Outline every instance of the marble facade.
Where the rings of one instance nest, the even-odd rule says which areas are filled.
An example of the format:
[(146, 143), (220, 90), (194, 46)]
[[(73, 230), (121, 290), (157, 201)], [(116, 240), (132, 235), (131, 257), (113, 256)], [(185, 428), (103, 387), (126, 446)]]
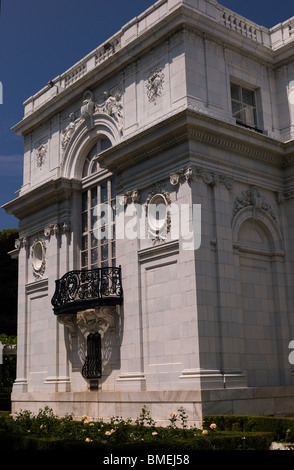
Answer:
[[(215, 0), (159, 0), (77, 64), (54, 80), (24, 103), (24, 117), (13, 129), (24, 138), (24, 167), (23, 184), (16, 199), (6, 204), (5, 209), (19, 219), (19, 239), (12, 255), (19, 259), (18, 344), (17, 376), (12, 393), (13, 412), (26, 408), (36, 411), (48, 404), (60, 415), (71, 413), (105, 419), (115, 415), (136, 418), (145, 404), (150, 408), (153, 419), (163, 423), (180, 406), (186, 408), (190, 421), (197, 422), (206, 413), (293, 415), (294, 372), (288, 359), (290, 341), (294, 339), (293, 297), (294, 263), (292, 250), (294, 201), (294, 64), (292, 52), (294, 37), (294, 18), (269, 29), (259, 26), (227, 9)], [(52, 303), (57, 281), (67, 273), (102, 265), (105, 245), (93, 243), (92, 211), (104, 192), (124, 219), (114, 245), (109, 241), (104, 261), (121, 268), (123, 302), (112, 305), (87, 306), (70, 312), (54, 313)], [(201, 244), (187, 249), (188, 240), (181, 231), (175, 237), (173, 207), (186, 214), (189, 227), (193, 229), (192, 207), (201, 208)], [(92, 330), (100, 333), (102, 375), (93, 382), (81, 374), (87, 351), (87, 337)], [(153, 202), (167, 206), (164, 237), (147, 214)], [(142, 224), (149, 237), (125, 236), (136, 207), (142, 207)]]

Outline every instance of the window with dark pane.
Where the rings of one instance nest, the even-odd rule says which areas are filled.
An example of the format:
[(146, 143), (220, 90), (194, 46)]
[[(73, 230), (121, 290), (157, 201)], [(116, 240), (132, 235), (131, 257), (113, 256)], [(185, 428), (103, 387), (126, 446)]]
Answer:
[[(114, 183), (113, 179), (105, 179), (85, 190), (82, 194), (82, 222), (81, 259), (81, 267), (84, 269), (93, 269), (99, 267), (115, 266), (115, 196)], [(96, 171), (97, 167), (94, 163), (95, 158), (102, 151), (106, 150), (110, 145), (109, 139), (99, 139), (89, 153), (85, 161), (84, 168), (84, 181)]]
[(98, 157), (100, 153), (111, 147), (111, 143), (109, 139), (105, 138), (101, 138), (96, 141), (96, 142), (87, 155), (84, 164), (82, 176), (83, 178), (95, 173), (99, 170), (99, 165), (97, 161), (96, 162), (96, 157)]
[(235, 84), (231, 84), (231, 92), (232, 114), (235, 119), (237, 123), (246, 126), (253, 128), (257, 128), (257, 115), (256, 108), (255, 91), (245, 88), (240, 85)]

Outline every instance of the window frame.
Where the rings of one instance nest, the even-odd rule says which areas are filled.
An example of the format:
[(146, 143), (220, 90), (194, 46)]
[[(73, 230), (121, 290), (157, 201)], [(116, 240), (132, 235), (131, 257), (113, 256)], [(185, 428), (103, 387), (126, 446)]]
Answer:
[[(95, 152), (95, 148), (99, 147), (98, 142), (103, 140), (105, 136), (100, 136), (90, 149), (84, 161), (82, 182), (81, 201), (80, 215), (81, 219), (80, 246), (80, 265), (82, 270), (86, 270), (109, 266), (116, 266), (115, 226), (115, 197), (114, 188), (115, 182), (112, 174), (96, 165), (96, 169), (93, 173), (93, 168), (95, 165), (95, 154), (97, 155), (107, 149), (100, 146), (101, 152)], [(98, 211), (95, 215), (95, 207), (99, 207), (100, 203), (106, 203), (111, 208), (111, 212), (103, 227), (112, 234), (111, 238), (103, 238), (100, 230), (97, 237), (94, 232), (100, 227), (99, 223), (97, 228), (98, 215)]]
[[(260, 129), (259, 104), (258, 89), (250, 85), (231, 80), (230, 83), (230, 92), (231, 108), (232, 116), (236, 119), (236, 123), (241, 126), (260, 132), (262, 132)], [(235, 116), (239, 113), (245, 113), (248, 109), (253, 112), (253, 122), (246, 118), (246, 114), (244, 119)], [(253, 104), (248, 103), (244, 99), (244, 93), (250, 93), (253, 100)], [(238, 98), (233, 97), (232, 88), (235, 87), (238, 91)], [(239, 110), (234, 111), (233, 103), (239, 105)]]

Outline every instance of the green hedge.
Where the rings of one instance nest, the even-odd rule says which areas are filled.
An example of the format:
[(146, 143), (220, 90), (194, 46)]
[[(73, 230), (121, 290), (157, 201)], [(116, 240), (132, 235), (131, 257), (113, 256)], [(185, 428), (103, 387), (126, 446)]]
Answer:
[(152, 452), (173, 453), (177, 451), (186, 452), (198, 450), (268, 450), (273, 440), (271, 432), (247, 432), (243, 429), (239, 431), (231, 429), (227, 431), (228, 426), (223, 426), (224, 430), (221, 430), (221, 417), (214, 417), (213, 422), (219, 423), (217, 427), (213, 426), (207, 431), (194, 427), (188, 428), (185, 414), (182, 409), (179, 416), (180, 422), (176, 421), (173, 415), (170, 420), (170, 426), (164, 427), (157, 427), (145, 409), (135, 423), (118, 417), (113, 418), (109, 423), (91, 421), (87, 416), (79, 421), (73, 420), (72, 416), (61, 418), (56, 417), (50, 408), (47, 407), (36, 415), (26, 410), (19, 413), (14, 419), (6, 412), (0, 412), (0, 440), (2, 449), (31, 450), (100, 450), (114, 452)]
[(272, 433), (273, 441), (294, 442), (294, 418), (271, 417), (238, 415), (209, 415), (204, 417), (203, 422), (203, 429), (209, 429), (212, 423), (216, 424), (219, 431), (255, 432), (267, 432)]
[(122, 443), (116, 442), (106, 444), (99, 442), (92, 442), (88, 443), (84, 441), (63, 439), (54, 437), (42, 438), (34, 436), (14, 435), (0, 430), (0, 437), (1, 447), (6, 450), (72, 450), (76, 451), (83, 450), (103, 450), (103, 453), (112, 452), (124, 452), (125, 454), (132, 453), (163, 453), (186, 452), (198, 450), (210, 451), (245, 450), (268, 450), (272, 441), (270, 433), (239, 433), (225, 434), (216, 433), (211, 436), (201, 436), (194, 438), (188, 436), (184, 439), (160, 441), (131, 443), (127, 442)]

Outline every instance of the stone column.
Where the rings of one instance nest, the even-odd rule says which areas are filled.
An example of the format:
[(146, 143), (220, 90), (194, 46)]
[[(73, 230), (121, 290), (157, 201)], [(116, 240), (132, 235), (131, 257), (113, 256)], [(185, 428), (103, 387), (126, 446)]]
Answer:
[(16, 241), (16, 247), (19, 251), (18, 262), (18, 267), (19, 271), (18, 278), (18, 318), (17, 341), (17, 364), (16, 379), (13, 386), (13, 392), (28, 392), (27, 375), (27, 350), (28, 346), (27, 325), (27, 302), (26, 285), (28, 281), (28, 269), (29, 247), (26, 236), (17, 240)]
[[(68, 360), (64, 330), (64, 326), (59, 323), (52, 309), (49, 313), (49, 319), (50, 341), (48, 341), (48, 375), (45, 382), (50, 391), (60, 392), (61, 391), (69, 391), (70, 383), (68, 365)], [(67, 233), (64, 233), (63, 225), (56, 223), (45, 228), (45, 235), (50, 238), (50, 252), (51, 264), (50, 262), (51, 271), (48, 275), (49, 281), (49, 295), (53, 295), (55, 288), (55, 280), (59, 279), (64, 270), (67, 269), (66, 259), (68, 258), (67, 249), (68, 251)]]
[(135, 209), (132, 203), (139, 203), (140, 199), (140, 194), (136, 191), (131, 191), (119, 198), (118, 207), (120, 214), (116, 228), (117, 232), (116, 248), (117, 254), (117, 264), (122, 266), (123, 305), (119, 308), (122, 326), (122, 330), (120, 340), (120, 363), (121, 361), (120, 373), (117, 379), (117, 388), (121, 390), (145, 390), (145, 380), (143, 360), (142, 315), (141, 284), (140, 269), (138, 261), (138, 257), (139, 241), (137, 237), (131, 238), (127, 236), (126, 228), (129, 220)]

